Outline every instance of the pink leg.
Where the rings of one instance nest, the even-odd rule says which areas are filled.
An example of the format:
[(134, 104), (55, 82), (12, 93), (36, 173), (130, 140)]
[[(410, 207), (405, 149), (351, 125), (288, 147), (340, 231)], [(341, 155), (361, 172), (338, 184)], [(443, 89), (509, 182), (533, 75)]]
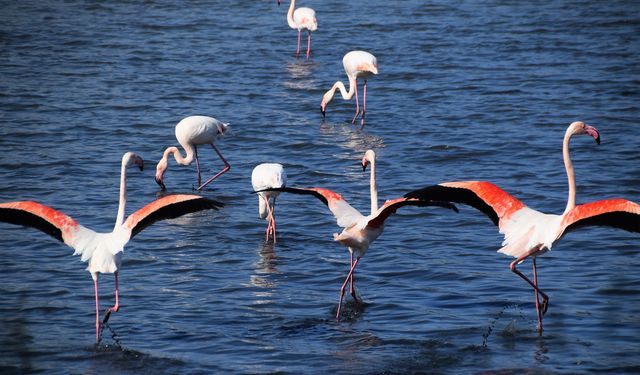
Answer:
[(366, 108), (366, 95), (367, 81), (365, 78), (364, 82), (363, 97), (363, 107), (361, 119), (361, 129), (365, 128), (364, 127), (365, 118)]
[(98, 290), (98, 285), (97, 274), (94, 280), (95, 301), (96, 311), (96, 344), (99, 344), (100, 338), (100, 316)]
[(300, 52), (300, 44), (301, 34), (301, 30), (298, 30), (298, 40), (297, 44), (296, 57), (298, 57)]
[[(355, 301), (356, 302), (358, 302), (358, 299), (355, 292), (354, 285), (354, 276), (352, 272), (350, 279), (350, 293)], [(353, 254), (354, 253), (350, 252), (350, 267), (353, 267)]]
[(359, 107), (358, 94), (357, 85), (357, 81), (354, 82), (355, 88), (356, 106), (356, 111), (354, 116), (352, 120), (352, 124), (354, 124), (356, 119), (358, 115), (360, 110)]
[(197, 145), (194, 145), (195, 154), (197, 173), (197, 183), (199, 187), (201, 184), (201, 173), (199, 165), (199, 160), (197, 150)]
[(105, 312), (105, 316), (103, 320), (103, 324), (107, 323), (108, 320), (112, 312), (116, 312), (119, 311), (119, 293), (118, 278), (118, 274), (117, 270), (114, 274), (115, 278), (115, 305), (112, 307), (108, 308)]
[(267, 219), (268, 225), (266, 230), (266, 234), (265, 241), (269, 240), (270, 233), (272, 232), (272, 222), (273, 224), (272, 217), (272, 211), (270, 206), (269, 201), (266, 197), (262, 196), (262, 199), (264, 199), (266, 204), (267, 210)]
[(340, 292), (340, 296), (339, 303), (336, 315), (336, 317), (339, 321), (340, 316), (342, 301), (343, 299), (346, 286), (350, 279), (351, 279), (353, 272), (359, 261), (360, 257), (358, 257), (353, 264), (350, 269), (349, 273), (346, 278), (341, 287)]
[(306, 58), (309, 59), (310, 51), (311, 35), (309, 29), (308, 31), (308, 43), (307, 47)]
[(216, 146), (212, 143), (211, 144), (211, 145), (225, 165), (225, 167), (215, 175), (209, 179), (196, 190), (201, 190), (207, 185), (215, 179), (230, 169), (230, 165), (229, 164), (224, 158)]
[(273, 201), (271, 207), (271, 230), (272, 230), (274, 245), (276, 242), (276, 230), (275, 211), (275, 205), (276, 199), (274, 196)]
[[(535, 295), (536, 307), (538, 322), (539, 322), (537, 327), (540, 334), (542, 331), (542, 314), (540, 306), (539, 295), (537, 291), (535, 291)], [(536, 257), (532, 258), (533, 270), (534, 285), (538, 286), (537, 274)]]
[(528, 252), (524, 255), (518, 258), (510, 264), (510, 270), (515, 273), (523, 279), (532, 286), (537, 293), (539, 293), (542, 298), (542, 308), (537, 310), (542, 311), (539, 316), (538, 329), (540, 333), (542, 330), (542, 325), (541, 316), (545, 314), (548, 307), (548, 303), (549, 299), (547, 295), (539, 289), (537, 285), (529, 279), (516, 268), (517, 264), (525, 259), (530, 256), (538, 252), (540, 248), (534, 248)]

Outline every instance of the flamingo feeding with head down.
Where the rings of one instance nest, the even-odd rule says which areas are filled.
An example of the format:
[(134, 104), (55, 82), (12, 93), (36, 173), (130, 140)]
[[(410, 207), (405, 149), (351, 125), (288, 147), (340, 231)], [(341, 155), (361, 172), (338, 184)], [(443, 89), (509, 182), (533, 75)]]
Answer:
[[(225, 134), (229, 129), (229, 125), (209, 116), (190, 116), (181, 120), (175, 127), (175, 134), (178, 141), (185, 151), (187, 156), (183, 157), (177, 147), (169, 147), (165, 150), (161, 159), (156, 166), (156, 173), (155, 180), (164, 192), (166, 189), (163, 179), (164, 174), (168, 168), (168, 159), (170, 154), (173, 154), (174, 158), (179, 165), (189, 165), (195, 157), (197, 172), (197, 182), (198, 186), (197, 190), (201, 190), (212, 181), (230, 169), (230, 166), (214, 143), (217, 138)], [(197, 146), (206, 144), (210, 144), (225, 165), (218, 173), (201, 184), (201, 177)]]
[(383, 232), (385, 220), (399, 208), (407, 205), (418, 206), (439, 206), (457, 210), (453, 204), (434, 201), (428, 201), (411, 198), (398, 198), (386, 201), (382, 207), (378, 208), (378, 203), (375, 173), (375, 153), (371, 150), (367, 150), (361, 162), (363, 170), (370, 164), (370, 186), (371, 214), (364, 216), (354, 208), (339, 194), (325, 188), (291, 188), (287, 187), (266, 189), (264, 191), (279, 191), (300, 194), (312, 195), (319, 199), (329, 208), (336, 218), (338, 226), (344, 228), (341, 234), (334, 233), (334, 240), (347, 247), (350, 253), (350, 269), (340, 289), (339, 302), (335, 318), (340, 319), (341, 306), (347, 283), (350, 283), (350, 292), (356, 302), (358, 301), (354, 288), (353, 281), (354, 271), (359, 261), (373, 241), (379, 237)]
[(268, 241), (270, 235), (273, 235), (273, 241), (276, 242), (276, 234), (275, 207), (276, 199), (280, 193), (279, 191), (260, 191), (271, 188), (281, 188), (286, 186), (287, 177), (282, 165), (277, 163), (261, 163), (253, 169), (251, 178), (253, 190), (258, 191), (259, 211), (260, 218), (264, 219), (268, 222), (268, 226), (266, 230), (266, 241)]
[[(539, 287), (537, 280), (536, 257), (549, 251), (556, 242), (570, 231), (587, 226), (600, 225), (616, 227), (629, 231), (640, 232), (640, 205), (624, 199), (612, 199), (602, 200), (576, 206), (576, 185), (573, 166), (569, 156), (569, 143), (572, 135), (590, 135), (600, 144), (599, 132), (593, 127), (581, 122), (573, 122), (566, 131), (563, 143), (563, 157), (569, 185), (568, 200), (565, 210), (561, 215), (545, 214), (530, 208), (492, 183), (481, 181), (449, 182), (427, 187), (408, 193), (405, 197), (467, 204), (486, 214), (499, 228), (500, 233), (504, 235), (503, 247), (497, 251), (517, 258), (510, 264), (510, 270), (515, 273), (533, 287), (535, 294), (536, 309), (538, 321), (538, 331), (542, 333), (542, 317), (547, 311), (549, 298)], [(530, 257), (533, 261), (533, 282), (517, 269), (517, 265)]]
[[(314, 9), (306, 7), (302, 7), (295, 9), (295, 0), (291, 0), (287, 15), (287, 22), (290, 28), (298, 30), (298, 35), (296, 55), (298, 57), (300, 52), (301, 30), (307, 30), (308, 36), (306, 58), (308, 59), (310, 54), (311, 32), (317, 30), (318, 25)], [(281, 0), (276, 1), (280, 6)]]
[(363, 128), (365, 119), (366, 109), (366, 97), (367, 79), (371, 74), (378, 75), (378, 66), (376, 57), (370, 53), (365, 51), (349, 51), (343, 58), (343, 65), (349, 81), (349, 90), (347, 91), (343, 83), (340, 81), (335, 82), (331, 89), (323, 95), (320, 110), (324, 119), (327, 105), (332, 101), (335, 91), (339, 89), (344, 100), (350, 100), (355, 94), (356, 100), (356, 111), (351, 123), (354, 123), (360, 112), (357, 89), (357, 78), (363, 78), (364, 82), (363, 95), (363, 106), (361, 114), (361, 128)]
[(143, 170), (143, 160), (134, 153), (128, 152), (122, 157), (119, 205), (113, 232), (107, 233), (98, 233), (81, 225), (72, 218), (57, 210), (33, 201), (6, 202), (0, 204), (0, 221), (20, 225), (36, 228), (64, 243), (75, 250), (73, 255), (81, 255), (81, 260), (88, 263), (87, 269), (91, 274), (94, 282), (96, 315), (96, 343), (99, 342), (101, 325), (99, 317), (98, 274), (113, 273), (115, 278), (115, 306), (106, 309), (103, 324), (107, 322), (111, 313), (119, 311), (118, 277), (124, 245), (144, 228), (159, 220), (174, 218), (188, 213), (221, 207), (222, 203), (195, 195), (169, 195), (154, 201), (133, 213), (125, 221), (126, 189), (126, 168), (134, 165)]

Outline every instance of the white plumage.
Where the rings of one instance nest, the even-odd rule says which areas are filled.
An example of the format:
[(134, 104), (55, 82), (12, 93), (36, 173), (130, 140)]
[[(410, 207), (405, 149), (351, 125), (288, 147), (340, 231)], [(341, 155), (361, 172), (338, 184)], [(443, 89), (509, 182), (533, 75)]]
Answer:
[(265, 189), (286, 187), (287, 177), (282, 165), (277, 163), (263, 163), (254, 168), (251, 179), (254, 191), (258, 191), (259, 211), (259, 217), (268, 221), (268, 226), (266, 232), (267, 241), (271, 232), (273, 234), (274, 242), (276, 241), (276, 233), (274, 212), (276, 199), (280, 192), (276, 191), (259, 191)]

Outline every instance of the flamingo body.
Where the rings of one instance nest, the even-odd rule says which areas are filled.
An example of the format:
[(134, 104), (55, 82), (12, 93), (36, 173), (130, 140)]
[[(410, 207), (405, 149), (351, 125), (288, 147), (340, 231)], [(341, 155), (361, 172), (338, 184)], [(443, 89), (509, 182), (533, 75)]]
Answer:
[[(298, 38), (296, 56), (298, 56), (300, 52), (300, 47), (301, 33), (303, 30), (307, 30), (308, 37), (306, 57), (308, 59), (310, 54), (311, 32), (317, 30), (318, 26), (315, 10), (307, 7), (302, 7), (295, 9), (296, 0), (291, 0), (287, 15), (287, 22), (290, 28), (298, 30)], [(282, 1), (278, 0), (278, 6)]]
[(344, 228), (340, 234), (334, 233), (334, 240), (347, 247), (350, 253), (350, 270), (341, 288), (339, 302), (336, 316), (339, 320), (346, 284), (350, 282), (350, 292), (354, 299), (358, 301), (353, 286), (353, 273), (360, 259), (366, 252), (369, 247), (383, 232), (385, 220), (399, 208), (406, 205), (421, 206), (440, 206), (457, 210), (452, 204), (428, 201), (412, 198), (399, 198), (386, 201), (382, 207), (378, 208), (376, 183), (375, 178), (375, 153), (371, 150), (367, 150), (362, 160), (363, 171), (371, 164), (370, 190), (371, 200), (371, 213), (366, 216), (362, 214), (348, 203), (340, 194), (325, 188), (297, 188), (287, 187), (266, 189), (266, 191), (276, 191), (315, 196), (326, 205), (336, 218), (338, 226)]
[[(175, 127), (175, 136), (179, 143), (186, 152), (184, 158), (176, 147), (169, 147), (165, 150), (161, 159), (156, 166), (156, 181), (163, 191), (167, 189), (164, 183), (164, 174), (168, 168), (168, 161), (169, 155), (173, 154), (174, 158), (179, 165), (190, 165), (195, 158), (196, 161), (198, 190), (201, 190), (212, 181), (230, 169), (230, 165), (224, 158), (215, 144), (216, 139), (226, 133), (229, 129), (229, 125), (209, 116), (190, 116), (181, 120)], [(204, 183), (201, 183), (201, 178), (199, 162), (197, 150), (197, 146), (206, 144), (210, 145), (218, 155), (225, 165), (219, 172)]]
[[(520, 201), (490, 182), (476, 181), (449, 182), (427, 187), (408, 193), (404, 197), (428, 200), (435, 200), (466, 204), (475, 208), (487, 215), (498, 228), (504, 239), (499, 252), (517, 258), (510, 265), (511, 270), (530, 284), (536, 292), (536, 308), (538, 315), (538, 330), (542, 332), (542, 316), (546, 311), (548, 304), (548, 297), (538, 288), (537, 277), (536, 257), (547, 252), (567, 233), (573, 230), (587, 226), (600, 225), (609, 226), (640, 233), (640, 205), (624, 199), (609, 199), (575, 206), (576, 189), (573, 166), (569, 157), (569, 141), (573, 135), (590, 135), (600, 144), (600, 137), (596, 129), (581, 122), (574, 122), (567, 129), (563, 144), (563, 156), (569, 184), (569, 194), (567, 206), (563, 214), (546, 214), (527, 207)], [(534, 278), (533, 282), (517, 270), (516, 266), (528, 257), (532, 257)], [(538, 296), (543, 298), (542, 307), (539, 306)]]
[(126, 201), (126, 167), (136, 165), (143, 169), (143, 160), (138, 156), (130, 152), (123, 155), (121, 171), (120, 201), (115, 225), (113, 231), (108, 233), (99, 233), (85, 227), (64, 213), (34, 201), (24, 201), (0, 203), (0, 221), (35, 228), (64, 243), (74, 249), (74, 255), (80, 255), (82, 261), (88, 263), (87, 269), (91, 274), (94, 281), (96, 304), (96, 342), (99, 342), (100, 327), (97, 286), (99, 274), (114, 273), (116, 282), (116, 305), (106, 310), (104, 322), (107, 322), (110, 313), (119, 309), (117, 276), (120, 268), (123, 249), (130, 239), (146, 227), (159, 220), (178, 217), (187, 213), (208, 209), (216, 209), (223, 205), (219, 202), (195, 195), (169, 195), (152, 202), (130, 215), (125, 222), (124, 217)]
[[(253, 190), (256, 191), (272, 188), (278, 188), (285, 187), (287, 179), (286, 174), (282, 165), (277, 163), (262, 163), (254, 168), (251, 179)], [(274, 243), (276, 240), (275, 206), (276, 199), (281, 192), (276, 191), (260, 191), (258, 194), (259, 210), (259, 217), (267, 220), (268, 224), (266, 232), (266, 240), (268, 240), (270, 235), (273, 234)]]
[(368, 76), (378, 74), (378, 65), (376, 57), (370, 53), (365, 51), (349, 51), (343, 58), (343, 66), (349, 81), (349, 90), (347, 91), (344, 84), (338, 80), (323, 96), (321, 103), (321, 113), (325, 118), (327, 105), (333, 100), (336, 90), (339, 90), (344, 100), (350, 100), (355, 94), (356, 98), (356, 112), (352, 120), (353, 124), (360, 112), (357, 89), (357, 79), (361, 77), (364, 81), (363, 100), (363, 107), (361, 115), (361, 125), (363, 128), (366, 109), (366, 88)]

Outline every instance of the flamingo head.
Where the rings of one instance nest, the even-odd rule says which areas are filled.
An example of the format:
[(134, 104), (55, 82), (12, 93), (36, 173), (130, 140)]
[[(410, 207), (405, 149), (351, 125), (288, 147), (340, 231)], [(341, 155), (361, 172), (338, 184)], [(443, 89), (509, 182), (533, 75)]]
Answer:
[(375, 152), (372, 150), (367, 150), (364, 155), (361, 162), (363, 172), (366, 171), (367, 166), (372, 163), (375, 159)]
[(166, 190), (166, 186), (163, 182), (163, 178), (164, 174), (168, 167), (168, 159), (163, 157), (158, 163), (156, 167), (156, 172), (155, 179), (156, 183), (160, 186), (161, 190), (164, 191)]
[(596, 128), (581, 121), (577, 121), (572, 123), (569, 127), (568, 131), (572, 134), (582, 134), (589, 135), (594, 138), (597, 144), (600, 144), (600, 136), (598, 131)]
[(136, 154), (132, 152), (128, 152), (123, 155), (122, 161), (122, 165), (126, 167), (133, 166), (138, 166), (141, 172), (144, 168), (144, 163), (142, 158)]
[(326, 114), (326, 108), (328, 104), (332, 101), (334, 95), (334, 91), (332, 90), (328, 90), (323, 96), (320, 107), (321, 115), (322, 113), (323, 118), (325, 118)]

